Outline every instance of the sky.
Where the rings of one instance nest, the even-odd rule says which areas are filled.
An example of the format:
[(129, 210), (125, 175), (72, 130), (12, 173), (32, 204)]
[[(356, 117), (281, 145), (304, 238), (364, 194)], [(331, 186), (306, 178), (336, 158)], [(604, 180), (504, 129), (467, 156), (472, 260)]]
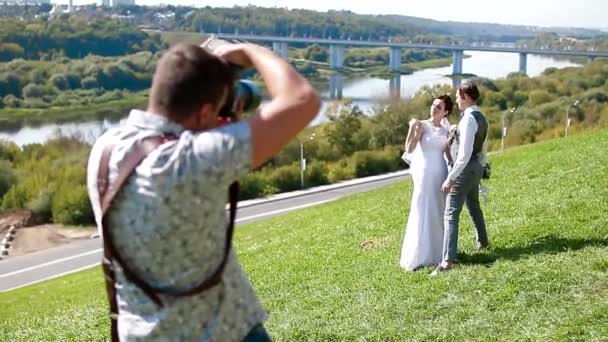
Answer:
[[(321, 11), (346, 9), (361, 14), (397, 14), (427, 18), (445, 21), (478, 22), (539, 26), (581, 27), (594, 28), (608, 28), (608, 0), (602, 0), (425, 0), (305, 0), (248, 0), (244, 1), (230, 0), (136, 0), (137, 5), (157, 5), (161, 2), (164, 4), (198, 6), (225, 7), (254, 5), (264, 7), (274, 7), (303, 8)], [(96, 0), (74, 0), (74, 4), (92, 3)], [(55, 0), (59, 3), (67, 3), (67, 0)]]

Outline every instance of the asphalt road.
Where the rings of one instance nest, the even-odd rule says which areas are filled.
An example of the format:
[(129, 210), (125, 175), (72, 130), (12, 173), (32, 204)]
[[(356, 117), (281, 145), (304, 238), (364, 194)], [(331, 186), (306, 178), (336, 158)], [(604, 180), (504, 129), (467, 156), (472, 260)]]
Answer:
[[(100, 238), (78, 241), (23, 256), (11, 257), (0, 261), (0, 292), (4, 292), (92, 267), (98, 265), (101, 259), (102, 252)], [(300, 193), (283, 195), (269, 201), (250, 201), (240, 203), (237, 215), (237, 225), (257, 221), (286, 213), (292, 211), (329, 202), (345, 196), (368, 191), (392, 184), (405, 179), (408, 175), (403, 173), (369, 178), (335, 186), (327, 186)]]

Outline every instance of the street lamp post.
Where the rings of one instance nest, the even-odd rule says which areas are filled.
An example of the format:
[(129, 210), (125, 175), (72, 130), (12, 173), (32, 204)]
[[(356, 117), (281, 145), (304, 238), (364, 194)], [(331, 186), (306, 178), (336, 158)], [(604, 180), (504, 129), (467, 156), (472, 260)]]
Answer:
[[(507, 112), (503, 112), (502, 117), (502, 123), (501, 142), (501, 152), (504, 151), (504, 147), (505, 139), (507, 133), (507, 129), (505, 123), (505, 113)], [(508, 111), (512, 114), (516, 111), (517, 107), (512, 107), (510, 111)]]
[(315, 139), (316, 133), (314, 133), (309, 137), (303, 141), (296, 137), (300, 146), (300, 176), (301, 189), (304, 189), (304, 173), (306, 165), (305, 166), (304, 151), (304, 144), (313, 140)]
[(565, 137), (569, 136), (568, 135), (568, 131), (570, 124), (570, 119), (569, 112), (571, 107), (577, 107), (579, 103), (579, 102), (577, 99), (573, 104), (569, 105), (567, 109), (566, 119), (565, 126)]

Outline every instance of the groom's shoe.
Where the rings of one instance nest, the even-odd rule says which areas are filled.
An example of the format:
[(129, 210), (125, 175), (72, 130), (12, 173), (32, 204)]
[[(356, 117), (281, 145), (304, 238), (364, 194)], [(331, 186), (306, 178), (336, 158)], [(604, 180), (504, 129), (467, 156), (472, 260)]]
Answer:
[(431, 274), (431, 276), (436, 276), (440, 273), (448, 271), (455, 267), (453, 262), (445, 261), (443, 262), (435, 268), (435, 269)]

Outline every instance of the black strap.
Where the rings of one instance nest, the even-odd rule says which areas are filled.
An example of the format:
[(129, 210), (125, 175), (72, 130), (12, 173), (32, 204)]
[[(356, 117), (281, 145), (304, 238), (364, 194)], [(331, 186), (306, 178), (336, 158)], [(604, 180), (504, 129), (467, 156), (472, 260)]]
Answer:
[(126, 278), (138, 287), (158, 305), (162, 308), (163, 304), (159, 294), (177, 297), (191, 296), (205, 291), (221, 282), (223, 273), (229, 257), (236, 215), (239, 189), (239, 182), (232, 183), (229, 188), (229, 201), (230, 205), (229, 216), (223, 259), (212, 275), (193, 288), (182, 292), (177, 292), (164, 289), (153, 288), (137, 275), (124, 261), (116, 249), (107, 224), (107, 213), (113, 200), (135, 169), (148, 154), (165, 142), (176, 139), (176, 137), (167, 135), (148, 138), (139, 143), (118, 168), (118, 177), (109, 185), (109, 160), (115, 145), (107, 145), (102, 153), (97, 177), (102, 215), (101, 219), (104, 254), (102, 265), (106, 281), (106, 289), (110, 303), (111, 329), (112, 341), (118, 341), (118, 328), (117, 324), (118, 310), (115, 285), (116, 279), (113, 264), (115, 260), (122, 268)]

